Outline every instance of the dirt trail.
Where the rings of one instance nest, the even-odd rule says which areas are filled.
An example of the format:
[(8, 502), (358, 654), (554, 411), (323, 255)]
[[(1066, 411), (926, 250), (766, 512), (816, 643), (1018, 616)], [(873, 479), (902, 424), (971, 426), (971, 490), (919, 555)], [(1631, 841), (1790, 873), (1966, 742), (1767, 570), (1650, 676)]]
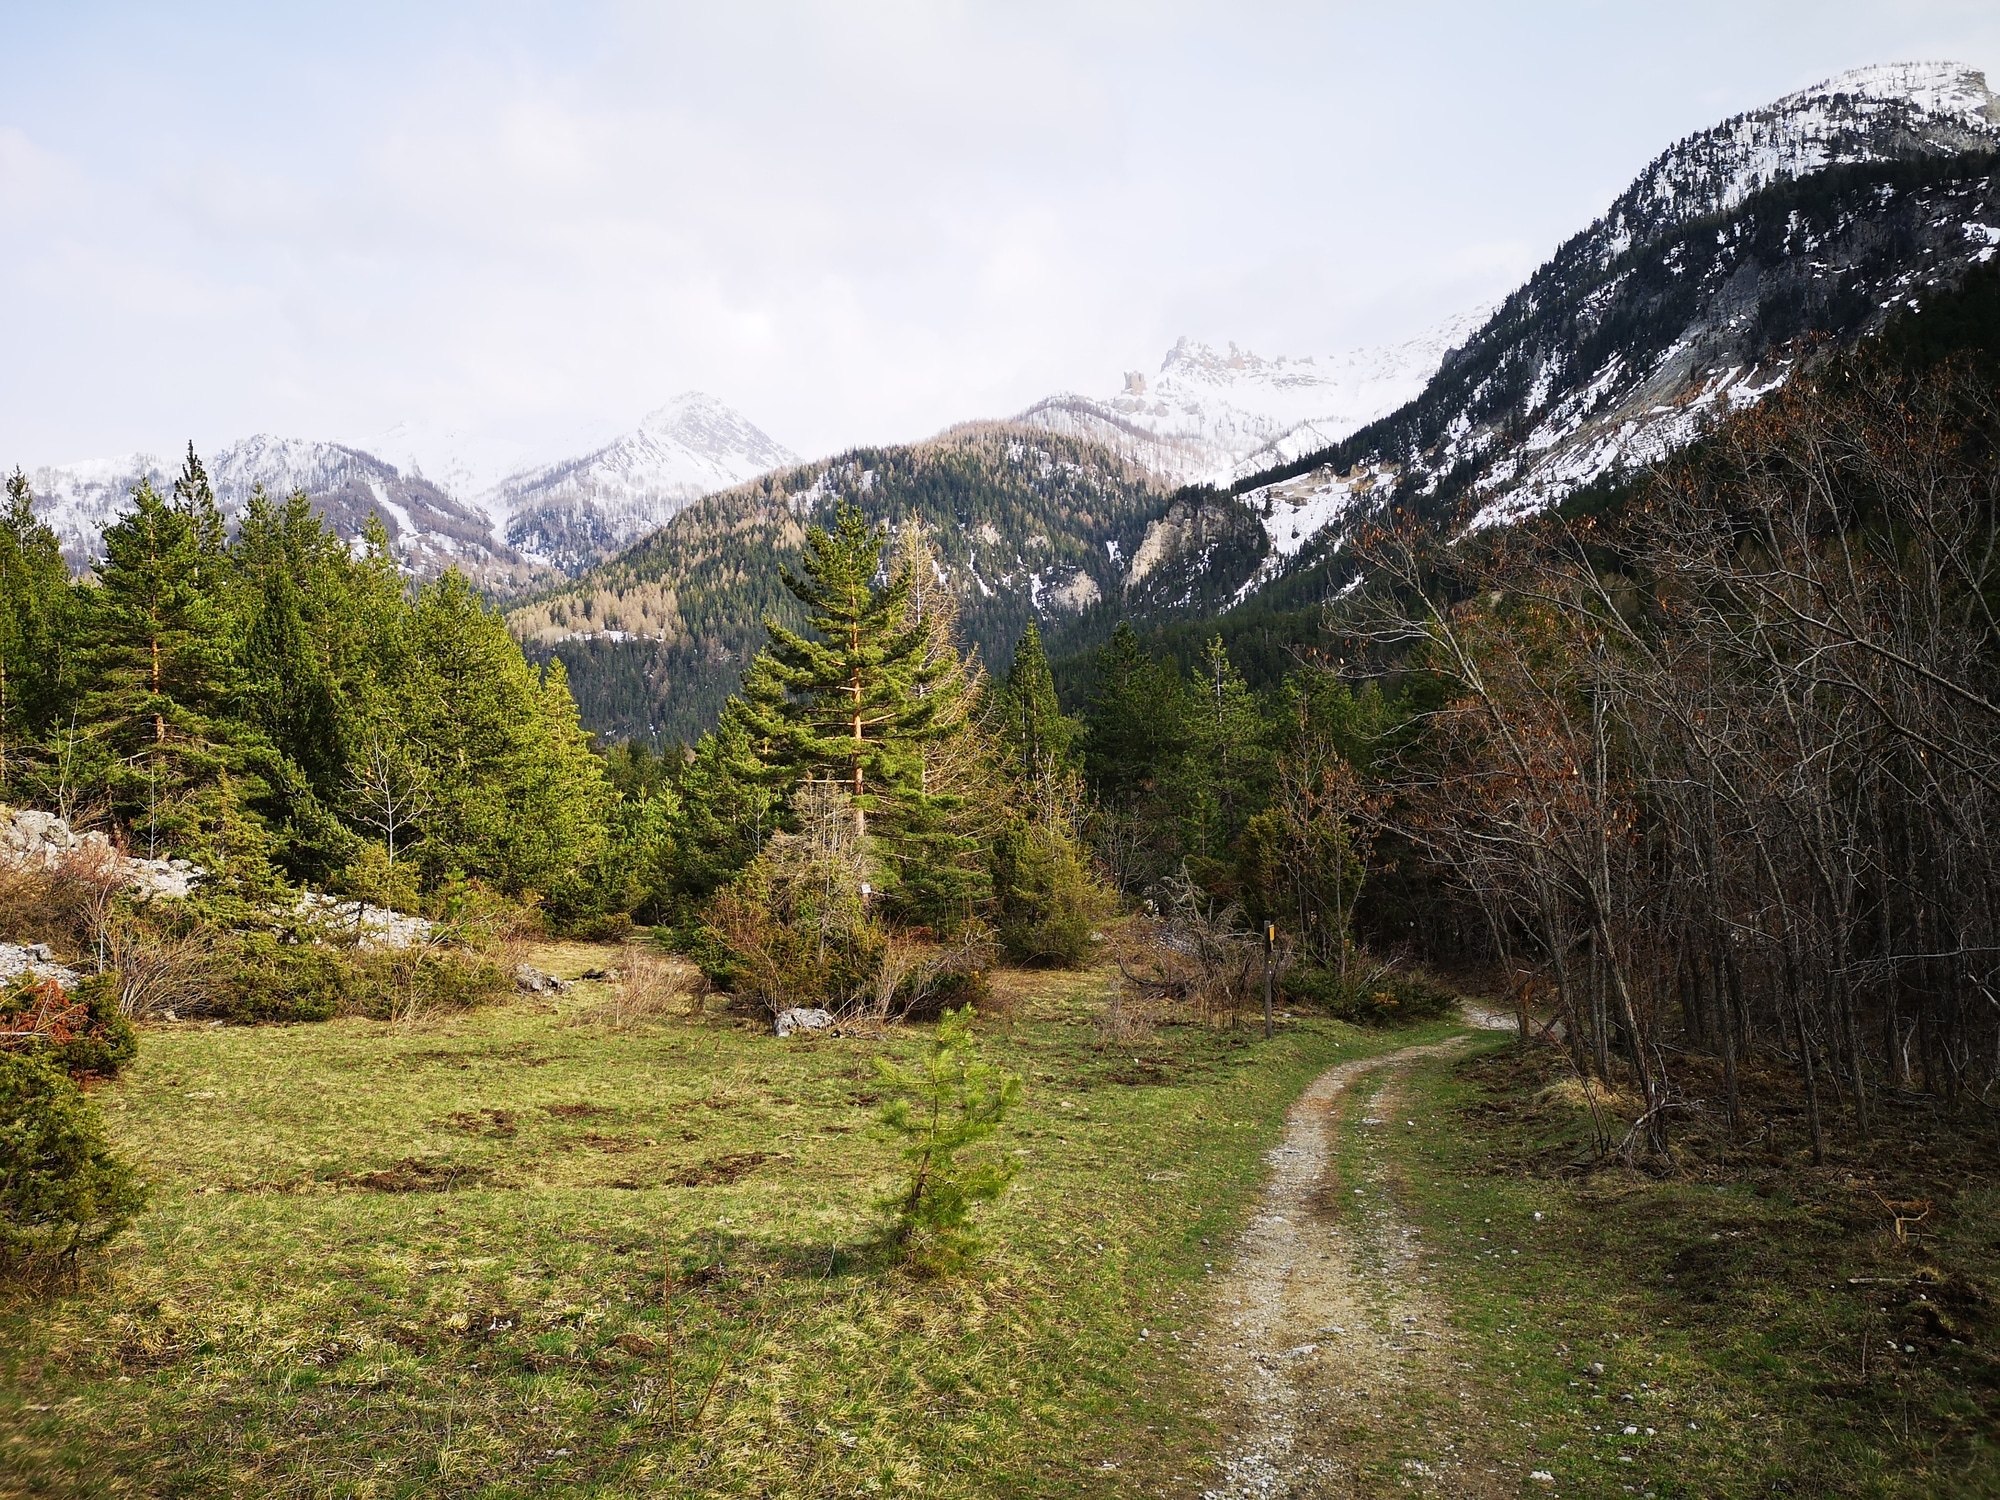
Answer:
[(1398, 1492), (1449, 1496), (1493, 1494), (1495, 1481), (1459, 1445), (1479, 1415), (1469, 1398), (1445, 1425), (1416, 1419), (1410, 1398), (1419, 1394), (1458, 1401), (1444, 1307), (1423, 1280), (1419, 1234), (1396, 1210), (1387, 1153), (1363, 1136), (1360, 1169), (1345, 1182), (1332, 1176), (1339, 1100), (1358, 1086), (1373, 1090), (1354, 1128), (1372, 1134), (1409, 1128), (1396, 1103), (1402, 1076), (1415, 1061), (1456, 1051), (1463, 1038), (1336, 1066), (1317, 1078), (1291, 1109), (1258, 1212), (1245, 1232), (1198, 1347), (1213, 1379), (1225, 1456), (1205, 1495), (1215, 1500), (1359, 1495), (1387, 1486)]

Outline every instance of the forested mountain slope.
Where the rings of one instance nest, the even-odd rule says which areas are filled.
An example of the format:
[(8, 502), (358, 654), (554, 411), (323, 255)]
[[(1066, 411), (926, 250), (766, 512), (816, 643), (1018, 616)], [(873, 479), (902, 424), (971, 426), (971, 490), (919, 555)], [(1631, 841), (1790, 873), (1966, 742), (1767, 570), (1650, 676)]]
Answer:
[(645, 541), (565, 587), (512, 610), (509, 624), (530, 649), (562, 657), (585, 723), (616, 737), (691, 741), (711, 723), (765, 637), (764, 618), (794, 619), (779, 571), (797, 557), (808, 526), (827, 520), (842, 501), (855, 503), (873, 521), (895, 527), (919, 520), (929, 540), (936, 578), (959, 606), (961, 637), (990, 663), (1003, 664), (1031, 617), (1071, 617), (1122, 585), (1123, 562), (1162, 498), (1159, 481), (1146, 470), (1091, 442), (1001, 422), (964, 425), (918, 445), (861, 449), (777, 472), (693, 504)]
[(1160, 517), (1139, 551), (1149, 565), (1127, 577), (1126, 611), (1154, 620), (1203, 614), (1256, 597), (1264, 609), (1316, 603), (1350, 580), (1345, 524), (1386, 504), (1445, 525), (1507, 522), (1682, 448), (1723, 415), (1756, 403), (1825, 351), (1879, 331), (1891, 314), (1953, 287), (2000, 247), (2000, 111), (1981, 74), (1949, 64), (1861, 69), (1680, 142), (1648, 167), (1596, 224), (1571, 239), (1444, 364), (1418, 399), (1329, 448), (1237, 482), (1228, 494), (1186, 495)]

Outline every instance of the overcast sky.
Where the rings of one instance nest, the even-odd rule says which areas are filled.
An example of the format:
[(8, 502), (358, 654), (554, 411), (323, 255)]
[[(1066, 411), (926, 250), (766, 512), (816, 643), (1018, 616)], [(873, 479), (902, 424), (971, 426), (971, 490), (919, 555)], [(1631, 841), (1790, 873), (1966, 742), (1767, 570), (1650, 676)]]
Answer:
[(267, 432), (364, 442), (402, 422), (430, 436), (455, 433), (490, 462), (628, 425), (682, 389), (709, 390), (803, 454), (920, 436), (967, 417), (1005, 415), (1056, 389), (1111, 390), (1124, 369), (1153, 369), (1178, 334), (1294, 355), (1399, 339), (1511, 288), (1673, 139), (1854, 65), (1942, 57), (2000, 70), (2000, 4), (1962, 0), (1607, 0), (1603, 3), (1056, 4), (452, 3), (172, 5), (0, 0), (0, 465), (30, 465)]

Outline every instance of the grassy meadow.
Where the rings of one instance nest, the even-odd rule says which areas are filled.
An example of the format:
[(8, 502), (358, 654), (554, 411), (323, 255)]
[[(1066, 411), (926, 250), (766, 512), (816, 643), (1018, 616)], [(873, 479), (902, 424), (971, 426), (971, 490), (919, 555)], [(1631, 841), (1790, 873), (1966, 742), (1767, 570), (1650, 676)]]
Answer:
[[(1327, 1063), (1421, 1039), (1300, 1018), (1267, 1043), (1257, 1032), (1178, 1027), (1115, 1043), (1099, 1032), (1105, 975), (1004, 974), (979, 1029), (983, 1053), (1027, 1079), (1027, 1097), (995, 1143), (1020, 1165), (1016, 1184), (982, 1216), (991, 1246), (974, 1275), (930, 1281), (892, 1267), (873, 1245), (899, 1164), (878, 1113), (877, 1055), (915, 1053), (925, 1027), (870, 1039), (778, 1039), (727, 1015), (677, 1014), (621, 1029), (603, 1023), (604, 985), (406, 1025), (352, 1019), (294, 1027), (159, 1026), (146, 1031), (138, 1063), (95, 1094), (119, 1146), (152, 1181), (153, 1207), (72, 1294), (9, 1293), (0, 1320), (0, 1491), (10, 1495), (516, 1496), (1177, 1493), (1200, 1487), (1208, 1436), (1180, 1335), (1262, 1175), (1261, 1159), (1298, 1090)], [(615, 951), (574, 945), (536, 955), (557, 974), (602, 967)]]

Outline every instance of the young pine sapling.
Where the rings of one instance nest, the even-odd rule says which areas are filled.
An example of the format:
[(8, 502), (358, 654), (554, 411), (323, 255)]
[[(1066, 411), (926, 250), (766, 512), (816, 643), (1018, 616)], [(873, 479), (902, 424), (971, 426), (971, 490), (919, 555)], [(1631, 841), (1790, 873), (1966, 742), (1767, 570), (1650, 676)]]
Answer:
[(1004, 1160), (962, 1162), (958, 1153), (992, 1136), (1022, 1093), (1022, 1079), (978, 1060), (971, 1033), (975, 1011), (971, 1006), (944, 1012), (923, 1060), (913, 1068), (877, 1059), (884, 1081), (900, 1093), (882, 1108), (881, 1119), (906, 1140), (902, 1155), (910, 1173), (904, 1186), (880, 1201), (895, 1216), (889, 1237), (907, 1262), (939, 1275), (959, 1268), (977, 1254), (981, 1242), (969, 1223), (974, 1205), (995, 1200), (1013, 1178), (1013, 1164)]

